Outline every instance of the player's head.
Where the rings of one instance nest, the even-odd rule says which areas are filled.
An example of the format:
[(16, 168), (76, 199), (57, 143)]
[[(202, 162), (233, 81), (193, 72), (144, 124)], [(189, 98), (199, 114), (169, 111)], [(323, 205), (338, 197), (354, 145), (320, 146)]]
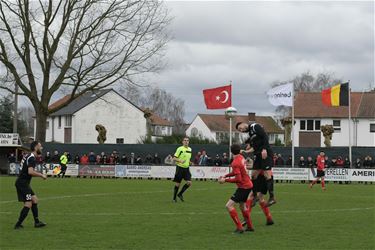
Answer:
[(233, 144), (231, 147), (231, 152), (233, 155), (237, 155), (240, 154), (241, 148), (242, 147), (238, 144)]
[(30, 150), (33, 152), (37, 153), (39, 156), (42, 152), (42, 146), (40, 142), (38, 141), (33, 141), (30, 145)]
[(325, 153), (322, 151), (320, 151), (320, 156), (325, 156)]
[(183, 146), (188, 146), (189, 144), (189, 137), (184, 137), (182, 142)]
[(249, 125), (246, 123), (242, 122), (238, 122), (236, 125), (236, 129), (241, 132), (248, 132), (249, 130)]

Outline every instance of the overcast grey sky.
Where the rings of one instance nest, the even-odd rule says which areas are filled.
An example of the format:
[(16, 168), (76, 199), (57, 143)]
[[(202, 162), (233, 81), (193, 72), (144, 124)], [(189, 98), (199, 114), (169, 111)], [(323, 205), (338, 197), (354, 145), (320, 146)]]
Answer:
[(190, 123), (196, 113), (213, 113), (214, 111), (206, 110), (202, 94), (202, 89), (227, 84), (232, 80), (233, 90), (233, 104), (241, 114), (252, 110), (258, 114), (273, 114), (274, 108), (268, 102), (265, 94), (272, 82), (279, 80), (288, 80), (301, 73), (309, 70), (314, 74), (320, 72), (334, 72), (336, 77), (351, 81), (352, 90), (358, 91), (369, 89), (370, 83), (374, 88), (374, 5), (373, 1), (363, 2), (218, 2), (168, 1), (167, 4), (174, 19), (171, 28), (174, 37), (167, 48), (167, 57), (168, 67), (152, 80), (163, 88), (186, 101), (186, 120)]

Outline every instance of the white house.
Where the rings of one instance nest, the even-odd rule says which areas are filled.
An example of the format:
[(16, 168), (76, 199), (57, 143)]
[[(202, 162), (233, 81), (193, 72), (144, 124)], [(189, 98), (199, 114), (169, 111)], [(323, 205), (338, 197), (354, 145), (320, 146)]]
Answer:
[[(95, 130), (95, 126), (99, 124), (103, 125), (107, 131), (105, 143), (123, 143), (130, 144), (139, 142), (141, 138), (147, 134), (146, 121), (143, 111), (112, 89), (106, 89), (93, 92), (88, 92), (79, 97), (63, 108), (50, 115), (47, 120), (46, 142), (77, 143), (97, 143), (98, 132)], [(66, 96), (49, 106), (53, 108), (67, 101), (70, 96)]]
[[(173, 123), (153, 113), (150, 117), (152, 135), (152, 139), (155, 140), (158, 138), (160, 138), (166, 136), (171, 136), (173, 132)], [(143, 111), (145, 111), (145, 108), (142, 108)]]
[[(198, 114), (189, 126), (186, 131), (186, 136), (206, 138), (216, 142), (227, 141), (229, 137), (229, 126), (230, 128), (229, 120), (226, 119), (225, 115), (205, 114)], [(269, 116), (255, 116), (255, 113), (248, 113), (248, 115), (236, 115), (234, 119), (232, 120), (233, 124), (232, 124), (234, 134), (233, 135), (234, 142), (242, 143), (248, 138), (248, 134), (244, 133), (240, 133), (234, 129), (237, 122), (245, 122), (254, 121), (262, 125), (269, 136), (270, 144), (274, 144), (276, 140), (280, 140), (281, 143), (284, 143), (284, 131), (279, 126), (273, 118)]]
[(296, 93), (295, 106), (295, 125), (294, 134), (295, 146), (306, 147), (324, 147), (324, 138), (320, 130), (321, 125), (333, 125), (335, 131), (331, 142), (332, 146), (349, 146), (349, 123), (351, 130), (352, 146), (375, 146), (375, 91), (370, 92), (351, 92), (351, 121), (348, 120), (349, 113), (348, 107), (328, 107), (323, 105), (321, 99), (321, 93), (303, 92)]

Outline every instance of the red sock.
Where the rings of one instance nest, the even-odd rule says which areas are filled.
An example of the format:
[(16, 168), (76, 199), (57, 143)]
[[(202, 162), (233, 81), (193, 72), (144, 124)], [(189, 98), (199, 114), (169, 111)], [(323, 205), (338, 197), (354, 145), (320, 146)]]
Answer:
[(260, 205), (267, 219), (268, 220), (272, 220), (272, 218), (269, 208), (268, 209), (267, 205), (265, 201), (261, 201), (263, 202), (260, 202)]
[(323, 178), (321, 181), (321, 184), (322, 188), (325, 188), (325, 182)]
[(249, 209), (249, 214), (251, 214), (252, 209), (252, 205), (253, 199), (248, 199), (250, 200), (247, 200), (246, 204), (248, 211)]
[(233, 209), (229, 211), (229, 213), (237, 228), (238, 229), (242, 229), (242, 224), (239, 219), (237, 212), (235, 208), (233, 208)]
[(252, 229), (253, 227), (252, 222), (250, 216), (250, 212), (247, 208), (246, 210), (243, 210), (242, 213), (243, 217), (245, 220), (247, 224), (247, 227)]

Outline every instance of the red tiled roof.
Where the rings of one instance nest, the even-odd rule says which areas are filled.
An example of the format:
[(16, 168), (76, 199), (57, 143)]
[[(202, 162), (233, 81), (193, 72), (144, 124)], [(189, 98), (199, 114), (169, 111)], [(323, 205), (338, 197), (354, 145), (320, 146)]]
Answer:
[[(226, 118), (225, 115), (207, 114), (198, 114), (198, 115), (208, 127), (211, 131), (229, 131), (229, 122)], [(268, 116), (255, 116), (255, 121), (263, 126), (266, 132), (268, 133), (272, 133), (283, 134), (284, 132), (272, 117)], [(236, 115), (234, 119), (233, 120), (233, 130), (235, 125), (235, 124), (239, 122), (244, 122), (248, 123), (249, 119), (248, 115)]]
[[(320, 92), (297, 92), (294, 105), (295, 109), (295, 118), (339, 118), (348, 117), (348, 107), (344, 106), (338, 107), (328, 107), (323, 105)], [(366, 118), (375, 117), (375, 92), (351, 92), (351, 116), (358, 118)]]
[(72, 95), (67, 95), (59, 99), (50, 105), (48, 107), (49, 110), (53, 109), (63, 104), (69, 100), (71, 96)]
[[(153, 114), (150, 116), (151, 124), (152, 125), (169, 126), (173, 126), (172, 122), (168, 121), (168, 120), (161, 117), (151, 112)], [(142, 107), (141, 106), (141, 109), (144, 113), (146, 109), (147, 108)]]

